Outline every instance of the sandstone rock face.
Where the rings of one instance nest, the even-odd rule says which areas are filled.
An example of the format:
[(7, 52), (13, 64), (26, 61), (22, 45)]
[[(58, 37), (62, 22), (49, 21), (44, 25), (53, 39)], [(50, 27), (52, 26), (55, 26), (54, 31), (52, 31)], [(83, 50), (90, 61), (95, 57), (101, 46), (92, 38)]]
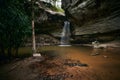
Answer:
[(35, 25), (37, 30), (35, 31), (39, 33), (39, 32), (42, 33), (50, 33), (58, 29), (63, 29), (61, 28), (62, 26), (63, 21), (64, 23), (65, 15), (61, 12), (56, 12), (58, 11), (54, 10), (55, 6), (54, 8), (50, 3), (43, 2), (38, 0), (37, 2), (38, 10), (35, 11), (37, 11), (36, 14)]
[(104, 33), (117, 30), (120, 30), (120, 0), (62, 0), (62, 7), (65, 11), (66, 16), (68, 17), (70, 21), (74, 24), (75, 28), (75, 35), (80, 35), (91, 34)]
[[(57, 28), (58, 30), (63, 28), (61, 28), (62, 26), (63, 21), (64, 23), (65, 17), (64, 13), (60, 12), (59, 9), (58, 9), (51, 4), (40, 0), (36, 0), (34, 5), (35, 5), (34, 11), (35, 13), (35, 20), (34, 18), (35, 22), (35, 25), (36, 33), (39, 33), (37, 34), (42, 33), (49, 33), (55, 31)], [(26, 2), (25, 7), (26, 5), (26, 10), (28, 13), (27, 9), (28, 11), (28, 7), (30, 7), (29, 11), (30, 9), (31, 11), (31, 2)], [(30, 10), (28, 14), (31, 16), (31, 12)]]
[[(36, 35), (35, 41), (36, 39), (36, 45), (37, 47), (44, 46), (56, 45), (60, 44), (60, 41), (54, 37), (50, 35), (44, 34), (38, 34), (40, 35)], [(26, 41), (25, 39), (23, 46), (27, 47), (31, 47), (32, 45), (32, 38), (30, 37), (29, 39), (28, 37)]]

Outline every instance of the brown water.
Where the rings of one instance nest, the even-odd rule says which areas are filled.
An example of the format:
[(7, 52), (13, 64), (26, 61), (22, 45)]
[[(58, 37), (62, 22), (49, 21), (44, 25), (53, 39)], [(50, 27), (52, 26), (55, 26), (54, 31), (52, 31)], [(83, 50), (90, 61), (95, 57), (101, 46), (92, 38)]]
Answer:
[[(91, 69), (95, 71), (93, 72), (99, 75), (100, 77), (101, 75), (101, 80), (120, 80), (120, 74), (119, 76), (120, 72), (120, 49), (118, 48), (114, 48), (98, 49), (93, 49), (92, 47), (76, 46), (63, 47), (55, 46), (44, 46), (46, 47), (42, 47), (38, 49), (44, 53), (48, 53), (49, 55), (53, 55), (53, 54), (60, 57), (67, 59), (81, 60), (80, 61), (81, 63), (85, 63), (85, 64), (89, 65), (88, 71), (89, 70)], [(92, 54), (96, 54), (94, 56), (90, 55)]]

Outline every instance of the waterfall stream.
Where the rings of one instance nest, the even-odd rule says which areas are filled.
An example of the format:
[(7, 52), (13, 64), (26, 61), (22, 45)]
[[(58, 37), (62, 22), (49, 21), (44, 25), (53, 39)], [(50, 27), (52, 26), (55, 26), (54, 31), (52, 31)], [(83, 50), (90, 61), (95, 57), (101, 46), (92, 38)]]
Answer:
[(70, 46), (70, 34), (71, 36), (70, 29), (70, 22), (69, 21), (65, 21), (64, 24), (63, 30), (61, 35), (61, 39), (60, 46)]

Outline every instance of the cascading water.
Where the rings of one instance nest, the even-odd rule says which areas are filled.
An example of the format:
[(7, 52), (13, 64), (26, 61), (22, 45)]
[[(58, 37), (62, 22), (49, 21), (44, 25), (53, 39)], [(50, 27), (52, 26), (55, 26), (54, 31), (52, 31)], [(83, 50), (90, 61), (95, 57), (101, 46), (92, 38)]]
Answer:
[(61, 37), (61, 42), (60, 46), (70, 46), (70, 34), (71, 36), (70, 29), (70, 22), (69, 21), (65, 21), (64, 24), (64, 25)]

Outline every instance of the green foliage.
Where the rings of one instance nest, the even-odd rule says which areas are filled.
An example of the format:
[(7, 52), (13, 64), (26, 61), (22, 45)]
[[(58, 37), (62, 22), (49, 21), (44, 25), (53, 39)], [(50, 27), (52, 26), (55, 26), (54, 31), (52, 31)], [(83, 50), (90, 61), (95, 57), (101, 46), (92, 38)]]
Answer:
[(54, 6), (51, 8), (53, 11), (60, 12), (64, 13), (64, 10), (58, 7)]
[[(3, 0), (1, 4), (4, 3), (4, 4), (0, 6), (0, 46), (2, 49), (0, 49), (0, 53), (4, 53), (6, 49), (7, 51), (8, 49), (8, 54), (12, 54), (11, 53), (12, 48), (17, 49), (19, 48), (23, 41), (26, 36), (31, 32), (30, 29), (30, 24), (29, 17), (26, 15), (23, 4), (24, 4), (23, 1), (24, 0)], [(3, 48), (5, 50), (2, 50)]]

